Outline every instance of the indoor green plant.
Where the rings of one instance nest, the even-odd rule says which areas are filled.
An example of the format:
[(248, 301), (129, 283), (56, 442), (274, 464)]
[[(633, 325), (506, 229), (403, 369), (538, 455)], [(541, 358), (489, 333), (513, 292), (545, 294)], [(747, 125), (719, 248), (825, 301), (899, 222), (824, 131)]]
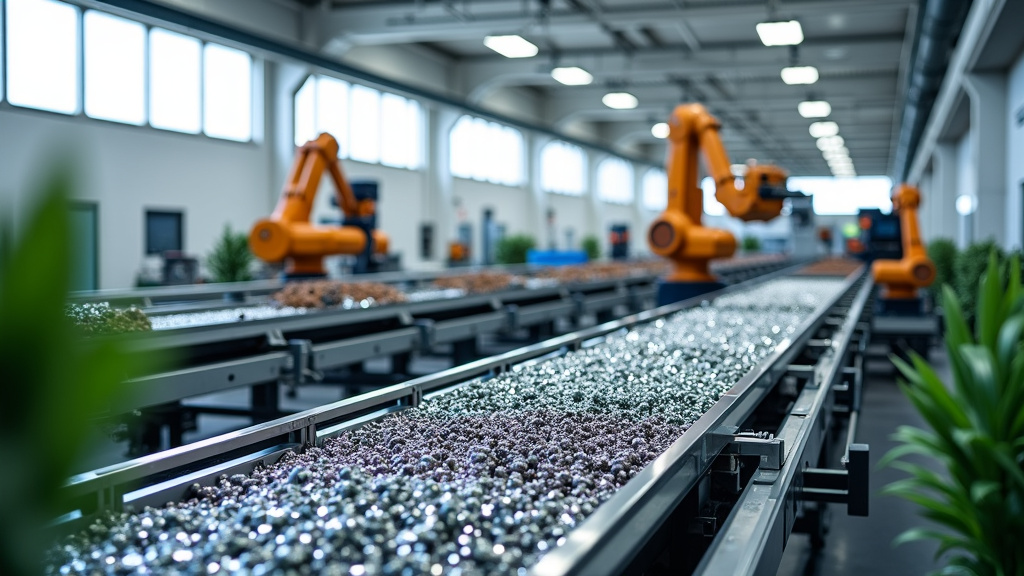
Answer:
[(535, 240), (531, 236), (523, 234), (506, 236), (498, 242), (495, 255), (496, 262), (500, 264), (518, 264), (527, 262), (527, 252), (535, 246)]
[(143, 371), (142, 358), (137, 354), (128, 355), (127, 336), (89, 337), (64, 314), (71, 269), (71, 242), (67, 200), (74, 181), (69, 171), (58, 168), (48, 171), (47, 182), (30, 196), (37, 199), (35, 210), (19, 221), (21, 234), (15, 235), (9, 221), (0, 221), (0, 375), (0, 390), (4, 399), (0, 404), (0, 460), (6, 467), (0, 478), (0, 575), (38, 574), (46, 543), (44, 527), (65, 510), (61, 487), (78, 464), (91, 435), (87, 433), (97, 417), (103, 415), (111, 399), (129, 392), (122, 381)]
[(249, 248), (247, 235), (243, 232), (234, 233), (229, 225), (225, 225), (224, 230), (207, 259), (207, 266), (214, 282), (234, 282), (251, 280), (250, 267), (253, 261), (253, 256)]
[(588, 260), (593, 261), (599, 259), (601, 254), (600, 242), (596, 236), (588, 235), (581, 240), (581, 249), (587, 254)]
[(743, 252), (748, 253), (755, 253), (760, 252), (761, 247), (761, 243), (758, 237), (752, 236), (744, 236), (742, 240), (742, 248)]
[[(913, 353), (909, 364), (894, 357), (893, 361), (905, 379), (900, 386), (927, 424), (927, 429), (901, 426), (893, 437), (899, 443), (882, 461), (907, 472), (909, 477), (889, 485), (885, 492), (910, 500), (920, 506), (922, 515), (939, 525), (942, 529), (918, 528), (902, 534), (896, 542), (924, 539), (936, 540), (939, 544), (937, 555), (951, 554), (943, 574), (964, 574), (976, 576), (1024, 576), (1024, 442), (1024, 292), (1021, 285), (1019, 256), (1012, 257), (1006, 282), (994, 249), (976, 293), (975, 326), (972, 334), (956, 295), (950, 287), (942, 287), (946, 324), (945, 340), (953, 381), (951, 387), (941, 381), (935, 370), (921, 357)], [(904, 458), (912, 453), (935, 461), (947, 472), (942, 475)]]
[(942, 285), (953, 285), (954, 276), (954, 264), (956, 260), (958, 251), (955, 244), (952, 240), (945, 238), (938, 238), (929, 242), (927, 248), (928, 257), (932, 260), (936, 269), (936, 275), (932, 286), (932, 290), (935, 300), (939, 300), (941, 296)]

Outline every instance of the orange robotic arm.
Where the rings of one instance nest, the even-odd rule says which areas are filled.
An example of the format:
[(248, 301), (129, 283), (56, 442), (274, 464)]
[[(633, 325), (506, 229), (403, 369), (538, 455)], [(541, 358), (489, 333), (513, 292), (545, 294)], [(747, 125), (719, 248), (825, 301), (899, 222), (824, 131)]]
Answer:
[(716, 185), (716, 197), (733, 216), (746, 220), (770, 220), (781, 212), (787, 174), (782, 169), (771, 165), (750, 165), (744, 179), (745, 186), (737, 189), (728, 156), (719, 136), (721, 125), (701, 104), (684, 104), (676, 107), (669, 120), (668, 189), (668, 204), (664, 212), (655, 219), (648, 230), (648, 241), (653, 252), (674, 262), (676, 270), (666, 279), (671, 282), (710, 282), (715, 280), (707, 268), (711, 259), (729, 257), (736, 251), (736, 240), (729, 231), (702, 226), (703, 194), (698, 185), (698, 153), (703, 152), (706, 166)]
[(338, 143), (331, 135), (325, 133), (299, 147), (286, 185), (271, 218), (258, 221), (250, 233), (249, 244), (255, 255), (268, 262), (288, 261), (287, 274), (299, 276), (324, 276), (323, 256), (335, 254), (358, 255), (364, 253), (371, 239), (374, 252), (387, 252), (388, 237), (378, 230), (367, 230), (359, 226), (315, 227), (309, 221), (316, 194), (325, 169), (329, 172), (336, 189), (337, 203), (347, 218), (367, 217), (374, 215), (375, 207), (373, 200), (357, 200), (337, 161)]
[(911, 299), (917, 297), (917, 289), (930, 286), (935, 277), (935, 266), (927, 255), (925, 247), (921, 240), (918, 223), (917, 210), (921, 201), (920, 193), (916, 187), (901, 183), (892, 197), (894, 211), (898, 214), (900, 220), (903, 257), (899, 260), (876, 260), (871, 268), (876, 283), (884, 286), (883, 297), (887, 299)]

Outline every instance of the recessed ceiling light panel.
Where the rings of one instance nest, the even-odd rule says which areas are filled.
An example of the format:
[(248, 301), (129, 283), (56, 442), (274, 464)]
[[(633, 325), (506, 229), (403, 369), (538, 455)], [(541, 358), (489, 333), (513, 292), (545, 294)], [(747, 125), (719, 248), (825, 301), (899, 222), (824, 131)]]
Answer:
[(486, 36), (484, 41), (485, 46), (508, 58), (525, 58), (535, 56), (538, 52), (537, 46), (517, 35), (500, 35), (496, 36)]
[(817, 138), (830, 136), (834, 136), (838, 134), (838, 127), (837, 123), (829, 121), (825, 121), (823, 122), (818, 122), (812, 123), (809, 127), (809, 132), (812, 137)]
[(766, 46), (775, 46), (796, 45), (801, 43), (804, 38), (801, 26), (799, 22), (794, 20), (789, 21), (775, 22), (764, 22), (756, 24), (756, 30), (762, 42)]
[(664, 122), (660, 122), (653, 125), (651, 129), (651, 132), (653, 136), (660, 139), (664, 139), (668, 137), (670, 132), (670, 128), (668, 124)]
[(786, 67), (781, 70), (781, 77), (784, 83), (788, 85), (805, 85), (814, 84), (819, 78), (818, 70), (812, 66), (800, 66), (798, 67)]
[(610, 108), (617, 109), (632, 109), (637, 107), (638, 101), (635, 96), (627, 92), (611, 92), (604, 95), (602, 99), (603, 103)]
[(831, 105), (826, 101), (803, 101), (798, 104), (798, 111), (801, 116), (805, 118), (821, 118), (829, 116), (831, 112)]
[(551, 70), (552, 77), (557, 81), (565, 85), (575, 86), (580, 85), (588, 85), (592, 83), (593, 77), (589, 72), (579, 67), (571, 66), (573, 67), (557, 67)]
[(844, 139), (840, 136), (829, 136), (827, 137), (819, 138), (816, 143), (817, 147), (821, 150), (824, 151), (832, 149), (837, 149), (843, 147), (845, 143)]

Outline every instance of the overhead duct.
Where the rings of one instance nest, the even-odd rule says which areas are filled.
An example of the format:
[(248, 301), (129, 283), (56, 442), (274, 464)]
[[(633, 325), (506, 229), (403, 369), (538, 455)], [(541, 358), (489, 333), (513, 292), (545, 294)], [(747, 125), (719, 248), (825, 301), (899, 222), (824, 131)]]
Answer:
[(911, 163), (940, 87), (954, 47), (971, 4), (973, 0), (922, 0), (923, 7), (918, 25), (911, 61), (893, 173), (897, 182), (905, 180)]

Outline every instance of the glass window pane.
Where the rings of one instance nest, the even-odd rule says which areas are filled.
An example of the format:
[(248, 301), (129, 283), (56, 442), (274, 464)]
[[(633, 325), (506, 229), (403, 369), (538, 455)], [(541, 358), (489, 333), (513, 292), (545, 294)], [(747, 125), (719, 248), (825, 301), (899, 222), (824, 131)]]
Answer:
[(351, 134), (349, 144), (349, 156), (354, 160), (370, 163), (378, 163), (380, 159), (380, 93), (376, 90), (361, 85), (352, 85), (350, 92), (351, 103), (350, 114), (350, 124)]
[(663, 170), (652, 169), (645, 173), (643, 181), (643, 205), (647, 210), (658, 211), (664, 210), (667, 206), (668, 193), (667, 186), (667, 177)]
[(251, 140), (252, 130), (252, 59), (247, 53), (215, 44), (208, 44), (204, 47), (203, 66), (204, 95), (203, 100), (203, 130), (208, 136), (241, 141)]
[(704, 203), (703, 202), (704, 213), (710, 216), (724, 216), (728, 215), (725, 206), (718, 201), (715, 195), (716, 191), (716, 187), (714, 179), (708, 175), (701, 182), (701, 187), (703, 191)]
[(461, 116), (452, 129), (450, 135), (449, 162), (452, 175), (461, 178), (472, 178), (472, 166), (470, 154), (470, 132), (472, 128), (473, 120), (470, 116)]
[(886, 211), (891, 210), (891, 197), (892, 181), (886, 176), (869, 176), (850, 178), (814, 177), (793, 177), (788, 179), (787, 184), (788, 188), (812, 195), (813, 213), (821, 215), (856, 215), (861, 208), (876, 208)]
[(317, 136), (316, 113), (316, 99), (317, 79), (310, 75), (296, 93), (293, 104), (294, 130), (294, 142), (297, 148)]
[(397, 95), (384, 93), (381, 98), (381, 163), (386, 165), (404, 168), (410, 166), (414, 144), (411, 138), (411, 126), (416, 120), (410, 116), (406, 98)]
[(154, 27), (150, 32), (149, 57), (149, 106), (150, 124), (156, 128), (197, 134), (201, 128), (200, 99), (200, 73), (201, 43), (196, 39)]
[(85, 113), (90, 117), (139, 125), (145, 123), (145, 50), (146, 30), (142, 24), (91, 10), (84, 14), (84, 31)]
[(585, 153), (579, 147), (558, 141), (554, 141), (547, 144), (542, 151), (541, 166), (541, 175), (542, 187), (545, 191), (576, 196), (583, 194), (585, 187)]
[(79, 12), (74, 6), (50, 0), (6, 0), (7, 60), (7, 99), (11, 104), (69, 114), (78, 112), (78, 24)]
[(336, 139), (339, 145), (339, 157), (344, 158), (349, 155), (348, 146), (349, 141), (348, 124), (349, 83), (336, 79), (328, 77), (318, 77), (316, 85), (316, 133), (328, 133)]
[(632, 171), (630, 165), (624, 160), (617, 158), (609, 158), (601, 163), (598, 169), (598, 193), (601, 200), (612, 203), (621, 204), (628, 204), (632, 202), (634, 197), (632, 186)]

